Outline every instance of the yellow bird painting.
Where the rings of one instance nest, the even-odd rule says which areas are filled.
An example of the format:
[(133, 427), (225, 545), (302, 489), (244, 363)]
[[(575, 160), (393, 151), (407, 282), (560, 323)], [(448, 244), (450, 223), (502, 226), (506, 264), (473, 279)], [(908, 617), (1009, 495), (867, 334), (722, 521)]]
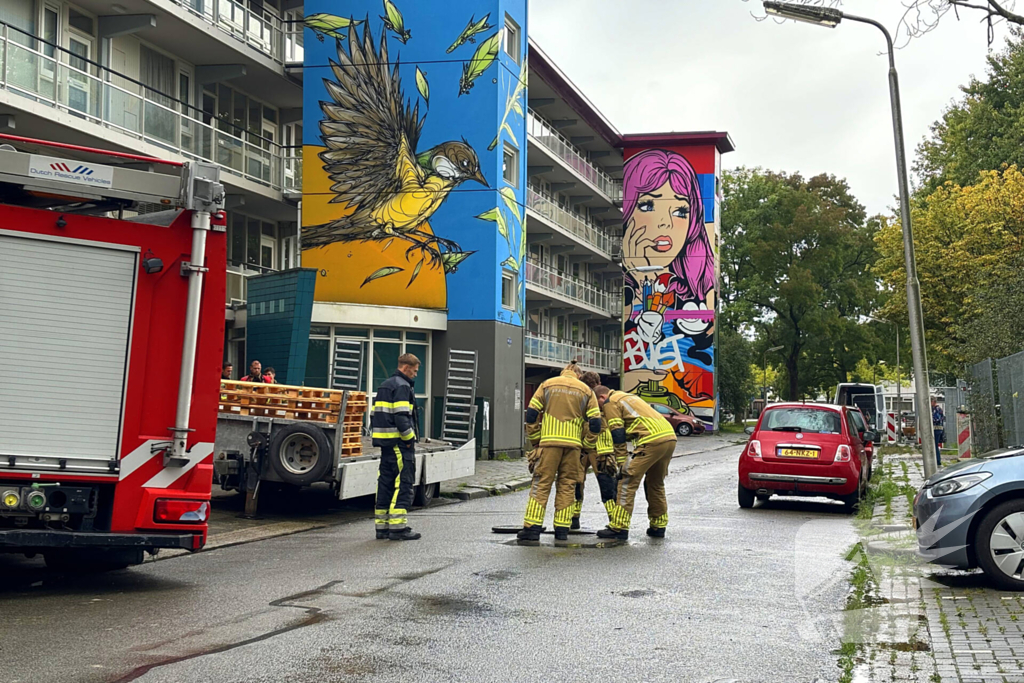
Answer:
[(476, 152), (465, 140), (442, 142), (422, 152), (416, 151), (425, 116), (420, 118), (418, 102), (414, 108), (404, 97), (397, 62), (391, 69), (385, 31), (377, 48), (368, 22), (361, 39), (355, 26), (349, 26), (348, 52), (338, 40), (338, 62), (330, 61), (334, 79), (323, 79), (331, 99), (320, 103), (324, 117), (320, 123), (321, 138), (326, 148), (319, 156), (332, 182), (333, 203), (342, 203), (355, 210), (328, 223), (303, 228), (303, 247), (312, 248), (337, 242), (402, 240), (411, 243), (406, 254), (420, 250), (434, 267), (444, 265), (443, 254), (460, 251), (459, 245), (422, 229), (457, 186), (470, 179), (487, 187)]

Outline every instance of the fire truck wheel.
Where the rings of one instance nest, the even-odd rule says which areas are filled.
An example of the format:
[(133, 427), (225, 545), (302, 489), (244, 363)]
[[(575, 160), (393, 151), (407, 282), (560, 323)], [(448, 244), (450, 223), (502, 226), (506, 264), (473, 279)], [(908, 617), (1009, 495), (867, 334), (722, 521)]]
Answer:
[(63, 549), (43, 552), (44, 560), (49, 569), (63, 573), (84, 574), (118, 570), (142, 563), (144, 558), (144, 551), (140, 549), (134, 549), (94, 551), (86, 550)]
[(321, 480), (331, 466), (331, 446), (324, 432), (314, 425), (297, 423), (285, 426), (274, 432), (270, 440), (269, 455), (271, 464), (275, 472), (285, 483), (301, 486), (309, 485)]

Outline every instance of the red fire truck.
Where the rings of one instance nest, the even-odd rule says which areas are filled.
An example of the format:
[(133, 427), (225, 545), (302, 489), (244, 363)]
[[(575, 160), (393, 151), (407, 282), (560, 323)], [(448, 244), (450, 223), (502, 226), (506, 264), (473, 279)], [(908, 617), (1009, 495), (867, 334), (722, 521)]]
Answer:
[(0, 551), (43, 555), (48, 565), (68, 567), (121, 567), (142, 562), (145, 554), (164, 548), (200, 549), (206, 541), (223, 342), (226, 246), (223, 194), (216, 165), (193, 162), (184, 164), (0, 134), (0, 395)]

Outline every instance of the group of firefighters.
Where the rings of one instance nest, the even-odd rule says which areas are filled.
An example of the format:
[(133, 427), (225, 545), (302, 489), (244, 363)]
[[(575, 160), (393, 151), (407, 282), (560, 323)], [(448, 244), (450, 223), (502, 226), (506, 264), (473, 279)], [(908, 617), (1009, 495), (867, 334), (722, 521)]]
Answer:
[[(649, 524), (647, 536), (664, 538), (668, 520), (668, 509), (664, 483), (677, 441), (675, 433), (668, 421), (639, 396), (603, 387), (596, 372), (581, 372), (574, 361), (556, 377), (542, 383), (530, 401), (525, 417), (527, 436), (533, 448), (527, 459), (533, 476), (523, 527), (517, 537), (523, 541), (539, 541), (551, 488), (555, 489), (554, 531), (556, 540), (567, 540), (569, 529), (579, 529), (586, 470), (593, 469), (597, 477), (601, 497), (609, 519), (607, 527), (597, 532), (598, 538), (624, 540), (628, 537), (637, 492), (642, 482), (647, 500)], [(628, 440), (634, 445), (631, 455), (627, 449)]]
[[(569, 529), (579, 529), (586, 471), (591, 468), (597, 476), (601, 497), (609, 519), (607, 527), (596, 532), (601, 539), (627, 540), (637, 491), (643, 483), (648, 505), (649, 526), (647, 536), (664, 538), (669, 516), (664, 483), (677, 441), (672, 425), (640, 397), (602, 386), (596, 372), (582, 372), (573, 361), (559, 376), (543, 382), (531, 399), (525, 417), (527, 435), (532, 447), (527, 463), (533, 476), (523, 527), (517, 537), (523, 541), (539, 541), (550, 491), (555, 488), (554, 532), (556, 540), (567, 540)], [(414, 540), (422, 536), (408, 528), (407, 511), (412, 502), (415, 474), (416, 407), (414, 385), (421, 361), (408, 352), (398, 359), (398, 370), (382, 384), (375, 398), (371, 423), (373, 445), (381, 448), (375, 515), (377, 539)], [(634, 445), (631, 455), (626, 448), (628, 440)]]

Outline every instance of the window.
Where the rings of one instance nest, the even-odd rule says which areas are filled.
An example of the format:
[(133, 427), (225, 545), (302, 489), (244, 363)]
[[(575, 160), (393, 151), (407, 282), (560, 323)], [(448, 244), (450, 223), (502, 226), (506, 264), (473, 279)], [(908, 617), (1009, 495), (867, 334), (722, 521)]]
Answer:
[(515, 310), (516, 306), (515, 277), (511, 271), (503, 270), (502, 274), (501, 297), (502, 307), (509, 310)]
[(767, 411), (766, 417), (762, 421), (761, 429), (769, 431), (782, 431), (839, 434), (840, 430), (840, 415), (836, 411), (813, 408), (774, 408)]
[(510, 185), (514, 187), (519, 187), (519, 154), (518, 150), (505, 141), (503, 153), (503, 179)]
[(521, 46), (521, 34), (519, 26), (507, 13), (505, 19), (505, 28), (503, 38), (503, 49), (517, 64), (520, 62)]
[(655, 403), (651, 403), (651, 407), (657, 412), (664, 415), (671, 415), (672, 411), (668, 406), (661, 404)]

